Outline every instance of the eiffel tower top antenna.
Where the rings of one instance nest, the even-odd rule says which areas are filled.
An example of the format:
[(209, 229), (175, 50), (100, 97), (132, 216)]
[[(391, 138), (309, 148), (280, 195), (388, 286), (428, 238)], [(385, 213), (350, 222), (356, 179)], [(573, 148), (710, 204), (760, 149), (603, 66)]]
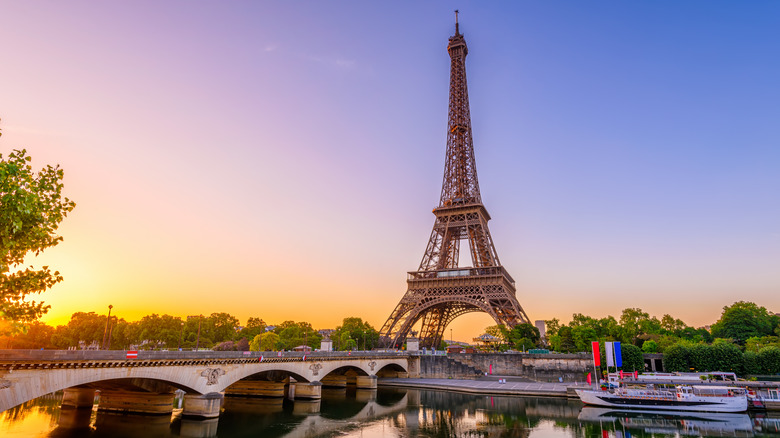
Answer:
[(456, 31), (456, 35), (459, 35), (459, 29), (458, 16), (459, 12), (457, 9), (453, 12), (455, 12), (455, 17)]

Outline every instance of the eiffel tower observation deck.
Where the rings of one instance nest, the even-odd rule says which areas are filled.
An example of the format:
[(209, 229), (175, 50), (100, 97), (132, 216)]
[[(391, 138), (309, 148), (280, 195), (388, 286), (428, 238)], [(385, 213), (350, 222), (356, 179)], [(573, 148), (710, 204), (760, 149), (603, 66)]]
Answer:
[[(399, 348), (408, 336), (419, 328), (420, 347), (439, 347), (446, 328), (457, 317), (470, 312), (486, 312), (498, 323), (510, 327), (530, 321), (516, 298), (515, 282), (500, 262), (487, 225), (490, 217), (482, 202), (476, 169), (466, 77), (465, 60), (468, 50), (464, 36), (460, 33), (456, 10), (455, 35), (449, 38), (447, 49), (451, 60), (449, 109), (445, 166), (439, 205), (432, 211), (436, 217), (430, 238), (418, 270), (409, 272), (407, 280), (408, 290), (380, 330), (380, 342), (387, 348)], [(460, 243), (467, 240), (472, 266), (460, 267)]]

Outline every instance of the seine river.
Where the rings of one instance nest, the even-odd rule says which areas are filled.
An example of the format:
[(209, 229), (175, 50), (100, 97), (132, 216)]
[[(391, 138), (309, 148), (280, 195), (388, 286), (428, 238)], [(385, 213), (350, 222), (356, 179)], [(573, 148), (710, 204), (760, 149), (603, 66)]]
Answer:
[(226, 398), (223, 412), (219, 419), (204, 421), (180, 419), (176, 410), (173, 416), (118, 415), (92, 410), (63, 410), (59, 409), (61, 394), (52, 394), (0, 413), (0, 437), (250, 437), (591, 437), (732, 436), (780, 436), (780, 415), (754, 414), (648, 414), (583, 407), (580, 402), (561, 399), (486, 396), (413, 389), (381, 389), (372, 391), (352, 390), (323, 390), (323, 399), (318, 402), (292, 402), (280, 399)]

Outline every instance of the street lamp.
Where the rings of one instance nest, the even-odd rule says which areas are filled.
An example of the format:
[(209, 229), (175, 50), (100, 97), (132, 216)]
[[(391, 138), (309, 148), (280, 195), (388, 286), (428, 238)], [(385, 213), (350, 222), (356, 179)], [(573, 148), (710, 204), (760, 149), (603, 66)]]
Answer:
[(101, 345), (101, 349), (105, 349), (106, 347), (106, 337), (107, 339), (109, 325), (111, 310), (114, 307), (111, 305), (108, 306), (109, 310), (105, 328), (103, 338)]
[(180, 337), (179, 339), (178, 350), (181, 351), (181, 347), (183, 332), (184, 322), (181, 322)]
[(197, 337), (196, 342), (196, 351), (200, 350), (199, 349), (199, 338), (201, 330), (201, 323), (202, 319), (200, 314), (199, 316), (199, 321)]

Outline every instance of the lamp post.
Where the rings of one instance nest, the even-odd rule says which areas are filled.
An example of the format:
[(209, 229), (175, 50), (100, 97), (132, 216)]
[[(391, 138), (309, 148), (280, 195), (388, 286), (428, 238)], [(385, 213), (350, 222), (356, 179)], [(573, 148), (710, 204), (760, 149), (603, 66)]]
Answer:
[(182, 341), (183, 333), (184, 322), (181, 322), (180, 337), (179, 339), (178, 350), (181, 351), (181, 345)]
[(451, 327), (451, 340), (450, 344), (453, 344), (453, 330)]
[(113, 306), (111, 305), (110, 305), (108, 306), (109, 310), (105, 328), (103, 338), (101, 345), (101, 349), (105, 349), (106, 345), (106, 337), (107, 339), (109, 325), (111, 310)]
[(198, 331), (196, 341), (196, 351), (200, 350), (199, 349), (199, 338), (201, 330), (201, 325), (202, 319), (200, 315), (199, 316), (199, 320)]
[[(111, 322), (110, 322), (108, 336), (107, 341), (107, 349), (110, 350), (110, 344), (111, 344), (113, 328), (116, 326)], [(109, 322), (110, 320), (110, 318), (109, 317)]]

